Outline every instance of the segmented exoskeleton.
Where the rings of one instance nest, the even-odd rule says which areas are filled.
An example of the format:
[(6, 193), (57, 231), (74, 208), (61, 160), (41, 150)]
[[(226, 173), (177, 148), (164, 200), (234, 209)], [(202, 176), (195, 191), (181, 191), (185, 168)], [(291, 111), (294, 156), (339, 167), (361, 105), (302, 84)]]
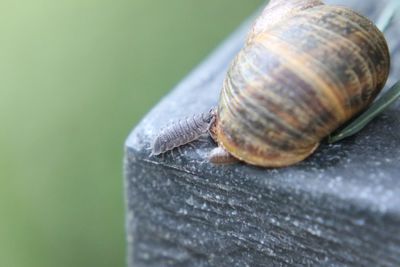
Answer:
[(198, 114), (186, 119), (175, 122), (163, 129), (161, 131), (157, 136), (154, 141), (151, 147), (152, 150), (151, 155), (158, 155), (175, 148), (191, 142), (197, 139), (201, 136), (209, 131), (210, 126), (214, 120), (215, 116), (215, 110), (211, 109), (209, 112)]

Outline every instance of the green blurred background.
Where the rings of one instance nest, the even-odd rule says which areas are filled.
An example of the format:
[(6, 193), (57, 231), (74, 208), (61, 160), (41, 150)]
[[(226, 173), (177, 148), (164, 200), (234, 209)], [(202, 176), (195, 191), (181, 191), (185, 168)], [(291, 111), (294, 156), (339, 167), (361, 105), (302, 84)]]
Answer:
[(130, 0), (27, 0), (23, 1), (1, 0), (0, 5), (0, 244), (0, 267), (27, 266), (69, 266), (125, 266), (124, 213), (122, 175), (123, 142), (132, 128), (150, 108), (263, 2), (262, 0), (170, 0), (166, 1)]

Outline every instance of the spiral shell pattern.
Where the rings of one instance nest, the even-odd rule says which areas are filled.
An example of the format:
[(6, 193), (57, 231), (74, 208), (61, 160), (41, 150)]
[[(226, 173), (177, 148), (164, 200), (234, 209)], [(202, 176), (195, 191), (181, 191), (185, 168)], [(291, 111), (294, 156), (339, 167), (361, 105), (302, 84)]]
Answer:
[[(291, 13), (278, 22), (260, 30), (260, 23), (256, 23), (247, 43), (233, 61), (224, 81), (218, 108), (216, 122), (213, 132), (218, 143), (235, 157), (253, 165), (272, 167), (287, 166), (303, 160), (315, 150), (322, 139), (369, 105), (384, 86), (389, 72), (390, 62), (387, 44), (383, 35), (368, 19), (347, 8), (320, 4), (313, 0), (317, 4), (309, 5), (310, 1), (302, 1), (309, 6)], [(270, 14), (264, 11), (263, 16)]]

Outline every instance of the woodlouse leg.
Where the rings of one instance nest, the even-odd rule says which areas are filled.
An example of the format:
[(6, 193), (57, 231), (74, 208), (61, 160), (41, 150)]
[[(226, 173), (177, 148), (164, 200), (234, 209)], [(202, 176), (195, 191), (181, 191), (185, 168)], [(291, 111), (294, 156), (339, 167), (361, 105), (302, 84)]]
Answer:
[(231, 164), (239, 162), (239, 160), (233, 156), (223, 148), (221, 147), (216, 147), (210, 152), (208, 158), (211, 163), (216, 164)]
[(197, 138), (196, 142), (201, 143), (209, 143), (209, 139), (208, 136), (203, 136), (205, 135), (201, 136), (198, 140)]
[(182, 147), (178, 147), (176, 148), (178, 152), (178, 155), (182, 155), (183, 151), (182, 153)]
[(164, 161), (165, 159), (165, 154), (161, 154), (161, 160)]
[[(185, 144), (191, 147), (192, 149), (196, 149), (196, 146), (192, 143), (187, 143), (189, 144)], [(198, 141), (200, 140), (195, 140)]]

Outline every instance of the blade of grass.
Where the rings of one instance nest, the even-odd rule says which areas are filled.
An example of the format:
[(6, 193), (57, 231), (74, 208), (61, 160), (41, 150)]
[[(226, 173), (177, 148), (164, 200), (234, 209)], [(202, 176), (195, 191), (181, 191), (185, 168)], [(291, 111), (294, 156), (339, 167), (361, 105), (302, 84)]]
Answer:
[(376, 101), (362, 114), (358, 117), (351, 123), (343, 129), (338, 133), (333, 135), (328, 138), (328, 143), (333, 143), (355, 134), (363, 128), (373, 119), (382, 112), (400, 97), (400, 81), (396, 82), (385, 94)]

